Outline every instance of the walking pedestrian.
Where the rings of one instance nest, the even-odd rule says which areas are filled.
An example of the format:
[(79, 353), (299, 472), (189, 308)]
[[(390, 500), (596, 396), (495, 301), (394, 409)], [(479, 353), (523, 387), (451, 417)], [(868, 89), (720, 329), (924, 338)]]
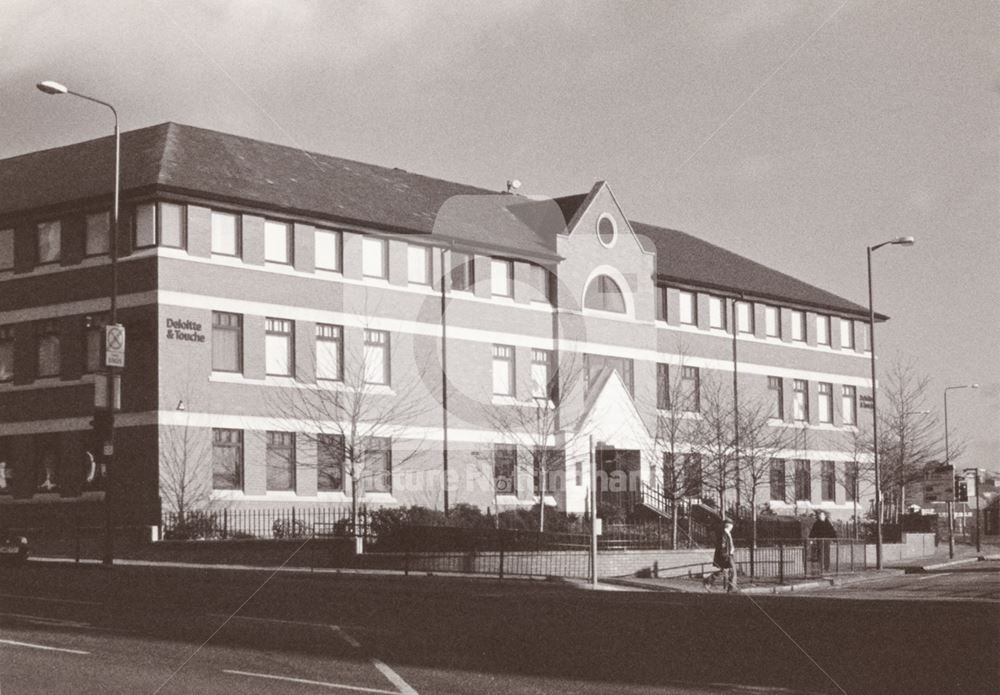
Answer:
[(810, 530), (809, 537), (814, 546), (814, 558), (820, 562), (823, 570), (830, 569), (831, 546), (833, 542), (837, 537), (836, 530), (832, 524), (828, 519), (825, 511), (819, 511), (817, 515), (817, 519)]
[(718, 577), (722, 577), (723, 585), (727, 592), (732, 592), (737, 590), (736, 572), (734, 558), (734, 544), (731, 534), (733, 523), (732, 519), (724, 518), (722, 524), (722, 529), (719, 534), (713, 559), (713, 565), (719, 569), (704, 579), (704, 585), (707, 589)]

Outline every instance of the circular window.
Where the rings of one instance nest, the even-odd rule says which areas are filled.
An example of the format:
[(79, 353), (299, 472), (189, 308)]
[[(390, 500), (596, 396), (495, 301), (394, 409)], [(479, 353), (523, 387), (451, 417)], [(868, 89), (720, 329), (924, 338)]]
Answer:
[(616, 226), (613, 218), (609, 215), (605, 214), (599, 218), (597, 226), (597, 232), (598, 238), (602, 245), (610, 248), (614, 243), (617, 232)]

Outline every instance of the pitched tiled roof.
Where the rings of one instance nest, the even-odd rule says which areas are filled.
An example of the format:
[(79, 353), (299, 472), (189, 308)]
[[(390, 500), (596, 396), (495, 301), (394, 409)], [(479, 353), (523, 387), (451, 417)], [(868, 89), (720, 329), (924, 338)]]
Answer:
[(742, 293), (751, 298), (777, 300), (856, 315), (867, 315), (867, 308), (749, 259), (680, 231), (629, 221), (636, 234), (654, 242), (657, 258), (657, 278), (661, 281)]
[[(156, 188), (343, 223), (352, 223), (398, 233), (436, 234), (472, 246), (506, 250), (512, 256), (555, 258), (556, 236), (571, 221), (593, 192), (540, 201), (382, 167), (171, 122), (122, 133), (122, 188), (124, 192)], [(865, 313), (865, 308), (683, 232), (632, 222), (637, 235), (651, 239), (657, 250), (657, 274), (661, 280), (727, 290), (854, 314)], [(108, 137), (0, 160), (0, 216), (110, 196), (113, 171), (112, 140)]]

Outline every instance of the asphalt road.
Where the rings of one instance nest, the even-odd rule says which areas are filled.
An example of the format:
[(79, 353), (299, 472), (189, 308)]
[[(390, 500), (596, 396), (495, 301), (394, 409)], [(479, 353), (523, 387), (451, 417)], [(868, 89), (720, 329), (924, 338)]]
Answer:
[(586, 591), (561, 584), (380, 576), (280, 575), (257, 572), (121, 567), (108, 571), (94, 567), (32, 563), (23, 568), (0, 568), (0, 691), (5, 695), (28, 693), (363, 693), (687, 693), (994, 693), (1000, 689), (1000, 601), (897, 598), (888, 602), (838, 597), (747, 596)]

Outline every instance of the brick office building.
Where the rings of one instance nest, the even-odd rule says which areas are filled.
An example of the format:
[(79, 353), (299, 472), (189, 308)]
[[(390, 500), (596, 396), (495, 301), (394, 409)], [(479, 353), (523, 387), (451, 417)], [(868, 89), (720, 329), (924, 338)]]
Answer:
[[(823, 507), (840, 517), (851, 513), (850, 446), (868, 388), (867, 309), (684, 233), (629, 221), (607, 183), (598, 182), (588, 193), (542, 202), (177, 124), (169, 123), (124, 133), (118, 311), (128, 333), (122, 409), (117, 421), (112, 497), (121, 517), (154, 524), (160, 509), (178, 506), (177, 477), (189, 486), (187, 503), (236, 506), (349, 505), (354, 482), (334, 449), (345, 444), (307, 399), (363, 392), (363, 424), (385, 417), (355, 456), (366, 465), (360, 502), (442, 506), (446, 463), (450, 501), (504, 508), (538, 502), (538, 477), (518, 450), (519, 434), (500, 422), (531, 424), (556, 413), (555, 426), (539, 442), (558, 454), (546, 500), (576, 513), (585, 509), (592, 443), (640, 480), (656, 489), (664, 475), (655, 432), (658, 415), (672, 408), (667, 390), (685, 393), (683, 421), (699, 422), (703, 388), (732, 384), (734, 341), (740, 398), (771, 408), (771, 426), (790, 431), (789, 446), (776, 454), (757, 503), (781, 513)], [(0, 455), (4, 514), (52, 503), (71, 504), (103, 496), (104, 477), (87, 480), (91, 460), (100, 461), (100, 445), (91, 429), (95, 386), (101, 369), (101, 330), (108, 312), (111, 143), (102, 139), (0, 160)], [(675, 454), (698, 462), (692, 443), (680, 441)], [(556, 395), (545, 381), (576, 371)]]

